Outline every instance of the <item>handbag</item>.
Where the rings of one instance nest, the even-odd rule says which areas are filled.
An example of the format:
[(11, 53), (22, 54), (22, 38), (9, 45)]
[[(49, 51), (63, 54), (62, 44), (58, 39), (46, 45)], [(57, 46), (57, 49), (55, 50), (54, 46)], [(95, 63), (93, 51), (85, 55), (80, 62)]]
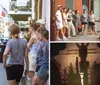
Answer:
[(27, 80), (25, 76), (22, 76), (20, 83), (20, 85), (26, 85), (26, 80)]

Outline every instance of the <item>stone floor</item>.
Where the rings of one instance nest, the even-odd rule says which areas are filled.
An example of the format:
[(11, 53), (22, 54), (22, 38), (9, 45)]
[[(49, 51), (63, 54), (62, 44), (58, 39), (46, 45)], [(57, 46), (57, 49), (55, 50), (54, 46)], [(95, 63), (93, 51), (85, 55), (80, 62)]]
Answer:
[(86, 35), (81, 34), (77, 36), (69, 38), (68, 40), (62, 40), (57, 42), (67, 42), (65, 41), (70, 42), (78, 42), (78, 41), (82, 42), (86, 41), (84, 42), (91, 42), (92, 41), (93, 42), (100, 41), (100, 39), (97, 39), (100, 37), (100, 33), (99, 31), (97, 35), (93, 34), (91, 35), (88, 33), (84, 34)]

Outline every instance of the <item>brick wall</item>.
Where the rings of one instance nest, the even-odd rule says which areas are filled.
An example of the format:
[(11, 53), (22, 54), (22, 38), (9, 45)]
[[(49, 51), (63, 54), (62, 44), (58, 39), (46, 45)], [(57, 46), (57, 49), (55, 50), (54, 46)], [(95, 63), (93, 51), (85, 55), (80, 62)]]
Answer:
[(75, 0), (75, 9), (79, 10), (80, 14), (82, 14), (82, 0)]
[(64, 8), (66, 5), (66, 0), (54, 0), (54, 11), (58, 10), (57, 9), (57, 6), (60, 5), (62, 5)]

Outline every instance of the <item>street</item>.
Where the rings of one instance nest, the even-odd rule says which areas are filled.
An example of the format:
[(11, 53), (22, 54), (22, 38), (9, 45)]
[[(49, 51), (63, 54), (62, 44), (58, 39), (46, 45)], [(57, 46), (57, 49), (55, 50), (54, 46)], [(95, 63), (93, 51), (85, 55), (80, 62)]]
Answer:
[(100, 34), (100, 32), (98, 35), (92, 34), (94, 35), (85, 34), (87, 35), (80, 35), (76, 37), (71, 37), (73, 38), (68, 39), (68, 41), (99, 41), (99, 39), (98, 39)]
[[(4, 70), (3, 65), (4, 64), (0, 63), (0, 85), (8, 85), (6, 74), (5, 69)], [(26, 85), (32, 85), (30, 80), (26, 80)], [(18, 84), (21, 85), (21, 84), (22, 83)]]
[(61, 40), (60, 42), (66, 41), (64, 42), (68, 41), (66, 42), (70, 42), (77, 41), (75, 42), (79, 41), (83, 42), (83, 41), (87, 42), (96, 41), (100, 41), (99, 36), (100, 38), (100, 33), (99, 31), (97, 35), (93, 34), (91, 35), (87, 33), (85, 35), (81, 34), (77, 36), (69, 38), (67, 39), (69, 40)]
[(8, 85), (7, 82), (6, 73), (4, 68), (3, 67), (2, 63), (0, 63), (0, 85)]

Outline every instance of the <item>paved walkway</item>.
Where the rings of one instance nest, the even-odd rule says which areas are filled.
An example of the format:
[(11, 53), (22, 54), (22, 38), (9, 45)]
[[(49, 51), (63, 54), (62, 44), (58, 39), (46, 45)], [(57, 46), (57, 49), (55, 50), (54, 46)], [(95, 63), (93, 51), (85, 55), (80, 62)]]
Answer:
[(4, 68), (3, 67), (2, 63), (0, 63), (0, 85), (8, 85), (7, 82), (6, 73)]
[(97, 39), (100, 37), (100, 33), (99, 31), (98, 35), (92, 34), (93, 35), (88, 34), (82, 35), (84, 34), (77, 35), (79, 36), (72, 37), (67, 40), (62, 40), (58, 42), (65, 42), (63, 41), (67, 42), (65, 41), (70, 42), (77, 41), (75, 42), (80, 41), (80, 42), (83, 41), (81, 42), (85, 41), (89, 42), (94, 41), (100, 41), (100, 39)]
[[(8, 85), (6, 74), (6, 72), (4, 68), (3, 67), (2, 63), (0, 63), (0, 85)], [(28, 80), (26, 80), (26, 84), (28, 85), (32, 85), (30, 81)], [(22, 83), (18, 84), (21, 85), (21, 84)]]
[(84, 35), (78, 35), (80, 36), (70, 38), (68, 41), (99, 41), (99, 38), (98, 40), (99, 36), (99, 35), (92, 34), (94, 35), (92, 35), (86, 34)]

